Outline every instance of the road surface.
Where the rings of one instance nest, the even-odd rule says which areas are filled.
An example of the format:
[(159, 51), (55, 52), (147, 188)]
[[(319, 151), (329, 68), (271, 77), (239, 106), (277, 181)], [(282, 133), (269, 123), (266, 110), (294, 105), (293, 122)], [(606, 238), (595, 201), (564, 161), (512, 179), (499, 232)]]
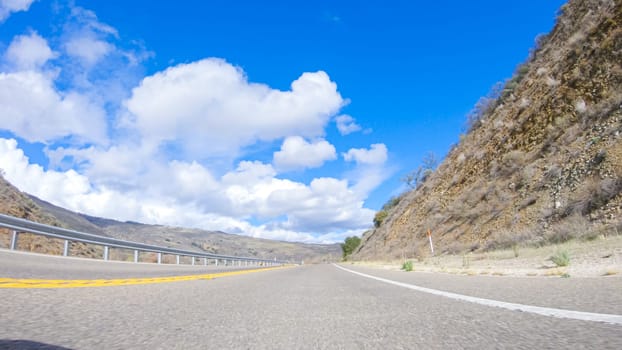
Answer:
[[(213, 279), (123, 286), (49, 289), (1, 289), (0, 348), (97, 349), (460, 349), (557, 349), (561, 348), (594, 349), (622, 349), (622, 325), (551, 317), (476, 304), (409, 289), (368, 278), (326, 264), (292, 267)], [(557, 278), (518, 278), (483, 276), (457, 276), (389, 271), (342, 265), (349, 269), (399, 282), (483, 298), (596, 313), (622, 314), (622, 278), (565, 279)], [(36, 256), (0, 251), (1, 277), (68, 278), (68, 270), (84, 279), (83, 265), (93, 277), (118, 278), (137, 277), (139, 272), (155, 276), (205, 273), (205, 267), (119, 264)], [(47, 264), (28, 264), (33, 261), (47, 261)], [(127, 275), (118, 270), (136, 269)], [(37, 272), (32, 266), (44, 267), (42, 272)]]

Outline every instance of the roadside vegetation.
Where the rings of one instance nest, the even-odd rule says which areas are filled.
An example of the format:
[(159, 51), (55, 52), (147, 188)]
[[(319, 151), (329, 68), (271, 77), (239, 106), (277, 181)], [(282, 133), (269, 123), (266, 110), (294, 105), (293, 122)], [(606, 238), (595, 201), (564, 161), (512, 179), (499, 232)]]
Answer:
[(343, 254), (343, 260), (347, 260), (347, 257), (353, 253), (356, 248), (360, 245), (361, 240), (359, 237), (355, 236), (350, 236), (352, 237), (347, 237), (344, 242), (341, 245), (342, 250)]
[(559, 267), (564, 267), (569, 265), (570, 263), (570, 257), (568, 252), (564, 250), (555, 253), (550, 259), (553, 263)]

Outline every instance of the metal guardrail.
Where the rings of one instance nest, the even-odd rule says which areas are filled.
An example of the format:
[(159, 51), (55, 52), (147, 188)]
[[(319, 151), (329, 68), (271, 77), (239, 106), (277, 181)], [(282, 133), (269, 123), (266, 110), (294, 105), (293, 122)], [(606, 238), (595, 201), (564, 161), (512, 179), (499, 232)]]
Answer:
[(104, 246), (103, 260), (109, 260), (109, 251), (110, 247), (134, 250), (134, 262), (138, 262), (140, 252), (150, 252), (158, 254), (157, 264), (162, 263), (162, 254), (166, 254), (175, 255), (177, 264), (179, 264), (181, 256), (191, 257), (193, 266), (195, 263), (195, 258), (204, 258), (204, 265), (208, 265), (210, 259), (214, 260), (214, 264), (218, 265), (220, 261), (227, 265), (234, 265), (243, 266), (258, 265), (271, 266), (285, 264), (286, 261), (222, 255), (189, 251), (134, 242), (121, 240), (52, 226), (14, 217), (8, 215), (0, 214), (0, 228), (4, 228), (13, 230), (11, 240), (10, 249), (15, 250), (17, 246), (17, 241), (20, 233), (31, 233), (56, 238), (64, 239), (64, 243), (63, 256), (69, 256), (69, 242), (79, 242)]

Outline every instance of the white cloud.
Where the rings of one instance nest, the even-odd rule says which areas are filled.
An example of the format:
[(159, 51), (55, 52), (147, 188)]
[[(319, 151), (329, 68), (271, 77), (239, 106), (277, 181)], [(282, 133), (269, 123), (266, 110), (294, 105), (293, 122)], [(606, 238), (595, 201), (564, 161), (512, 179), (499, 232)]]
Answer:
[(337, 158), (335, 147), (325, 140), (320, 140), (310, 143), (299, 136), (292, 136), (285, 139), (281, 147), (280, 151), (274, 152), (273, 161), (276, 167), (281, 170), (291, 170), (309, 168), (316, 168), (322, 166), (325, 161), (333, 160)]
[[(367, 228), (373, 216), (373, 211), (363, 207), (361, 197), (350, 188), (347, 181), (330, 178), (317, 178), (308, 185), (274, 177), (275, 173), (270, 165), (259, 162), (240, 162), (238, 168), (218, 180), (202, 165), (195, 163), (172, 162), (158, 175), (167, 179), (159, 183), (148, 181), (131, 189), (115, 190), (73, 170), (63, 171), (44, 170), (40, 165), (31, 164), (14, 139), (0, 139), (0, 166), (5, 172), (6, 178), (22, 190), (66, 208), (92, 215), (159, 224), (203, 228), (266, 238), (308, 242), (325, 243), (342, 240), (345, 235)], [(253, 225), (246, 220), (252, 215), (267, 218), (264, 223)], [(284, 221), (279, 220), (283, 216), (288, 218)]]
[(67, 137), (89, 142), (106, 143), (106, 124), (104, 111), (80, 94), (70, 92), (60, 93), (56, 91), (50, 78), (41, 73), (30, 71), (11, 73), (0, 73), (0, 129), (8, 130), (25, 139), (32, 142), (47, 142)]
[(372, 144), (370, 149), (366, 149), (362, 148), (356, 149), (354, 148), (349, 150), (345, 153), (343, 153), (343, 157), (345, 161), (354, 161), (359, 164), (377, 165), (384, 164), (387, 159), (387, 147), (383, 144)]
[(137, 88), (133, 89), (132, 97), (124, 103), (130, 113), (125, 120), (126, 125), (139, 131), (147, 142), (158, 144), (165, 142), (174, 143), (187, 153), (196, 157), (236, 155), (242, 147), (261, 141), (271, 141), (291, 135), (298, 135), (311, 138), (323, 135), (326, 122), (346, 103), (327, 74), (323, 72), (305, 73), (291, 84), (291, 91), (279, 91), (262, 84), (248, 82), (243, 72), (223, 60), (211, 58), (188, 64), (179, 65), (145, 78)]
[(120, 107), (121, 102), (129, 96), (131, 88), (135, 87), (143, 76), (141, 63), (151, 57), (152, 53), (148, 51), (137, 41), (126, 43), (122, 42), (116, 29), (110, 25), (100, 22), (94, 12), (69, 4), (70, 14), (64, 21), (60, 36), (53, 41), (58, 43), (58, 49), (62, 54), (56, 62), (59, 69), (58, 82), (63, 85), (71, 85), (73, 89), (89, 95), (111, 109), (116, 109)]
[(315, 230), (321, 232), (336, 231), (340, 228), (361, 229), (367, 228), (370, 224), (374, 214), (372, 210), (364, 208), (361, 195), (348, 186), (347, 180), (341, 180), (333, 178), (318, 178), (311, 181), (303, 196), (299, 193), (281, 193), (278, 202), (273, 195), (268, 204), (276, 206), (284, 205), (288, 201), (295, 199), (288, 206), (288, 220), (282, 226), (287, 229), (298, 230)]
[[(366, 196), (387, 176), (383, 166), (387, 151), (383, 144), (372, 145), (371, 149), (352, 149), (343, 155), (344, 160), (357, 162), (355, 171), (341, 179), (324, 174), (314, 179), (304, 174), (296, 174), (297, 180), (281, 177), (278, 172), (321, 167), (325, 162), (338, 159), (335, 147), (325, 137), (326, 126), (334, 118), (342, 135), (362, 129), (351, 116), (334, 117), (347, 102), (325, 72), (306, 72), (292, 82), (289, 90), (278, 90), (264, 84), (249, 82), (243, 70), (221, 59), (211, 58), (172, 67), (144, 78), (140, 75), (140, 62), (150, 55), (143, 49), (127, 49), (120, 40), (116, 29), (99, 21), (93, 12), (77, 7), (71, 7), (72, 12), (63, 25), (58, 37), (45, 39), (35, 32), (15, 37), (2, 57), (6, 72), (0, 71), (0, 128), (31, 143), (42, 142), (49, 164), (45, 167), (32, 163), (14, 139), (0, 139), (0, 167), (5, 170), (7, 179), (23, 190), (68, 209), (97, 216), (150, 223), (203, 228), (266, 238), (312, 242), (338, 241), (370, 226), (374, 212), (364, 207)], [(262, 160), (273, 156), (272, 164), (256, 160), (259, 153)]]
[(88, 31), (92, 32), (96, 32), (117, 37), (118, 37), (118, 31), (113, 27), (99, 21), (97, 15), (93, 11), (77, 6), (73, 6), (71, 9), (71, 15), (82, 27)]
[(49, 60), (57, 56), (49, 47), (47, 41), (35, 32), (33, 32), (29, 35), (21, 35), (14, 37), (5, 54), (5, 59), (14, 67), (21, 70), (26, 70), (37, 69), (44, 65)]
[(112, 52), (115, 47), (108, 42), (87, 36), (83, 36), (81, 37), (76, 37), (69, 40), (65, 45), (66, 52), (70, 55), (78, 58), (88, 65), (92, 65), (96, 63)]
[(6, 178), (21, 190), (35, 195), (41, 198), (47, 198), (57, 201), (61, 198), (67, 198), (84, 193), (89, 191), (90, 185), (87, 178), (72, 170), (66, 172), (46, 171), (41, 166), (34, 164), (29, 164), (29, 161), (22, 150), (18, 148), (16, 140), (0, 138), (0, 166), (6, 174)]
[(337, 128), (341, 135), (346, 135), (362, 130), (361, 126), (357, 124), (354, 118), (348, 115), (340, 115), (335, 118)]
[(16, 12), (23, 11), (27, 11), (31, 5), (35, 0), (0, 0), (0, 24), (9, 17), (11, 13)]

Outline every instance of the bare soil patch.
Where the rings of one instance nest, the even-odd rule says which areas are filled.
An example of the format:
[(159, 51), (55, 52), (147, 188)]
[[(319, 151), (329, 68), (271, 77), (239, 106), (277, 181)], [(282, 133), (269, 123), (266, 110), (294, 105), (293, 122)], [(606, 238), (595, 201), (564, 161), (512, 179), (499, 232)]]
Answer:
[[(515, 276), (548, 277), (595, 277), (622, 278), (622, 236), (599, 237), (590, 241), (580, 241), (574, 240), (555, 245), (535, 248), (531, 247), (518, 247), (514, 249), (510, 249), (478, 253), (469, 253), (462, 255), (448, 255), (432, 256), (420, 259), (406, 259), (413, 262), (413, 271), (476, 275)], [(392, 261), (358, 261), (352, 263), (387, 269), (400, 270), (404, 261), (400, 260)], [(565, 251), (569, 257), (569, 264), (565, 266), (557, 266), (550, 257)]]

